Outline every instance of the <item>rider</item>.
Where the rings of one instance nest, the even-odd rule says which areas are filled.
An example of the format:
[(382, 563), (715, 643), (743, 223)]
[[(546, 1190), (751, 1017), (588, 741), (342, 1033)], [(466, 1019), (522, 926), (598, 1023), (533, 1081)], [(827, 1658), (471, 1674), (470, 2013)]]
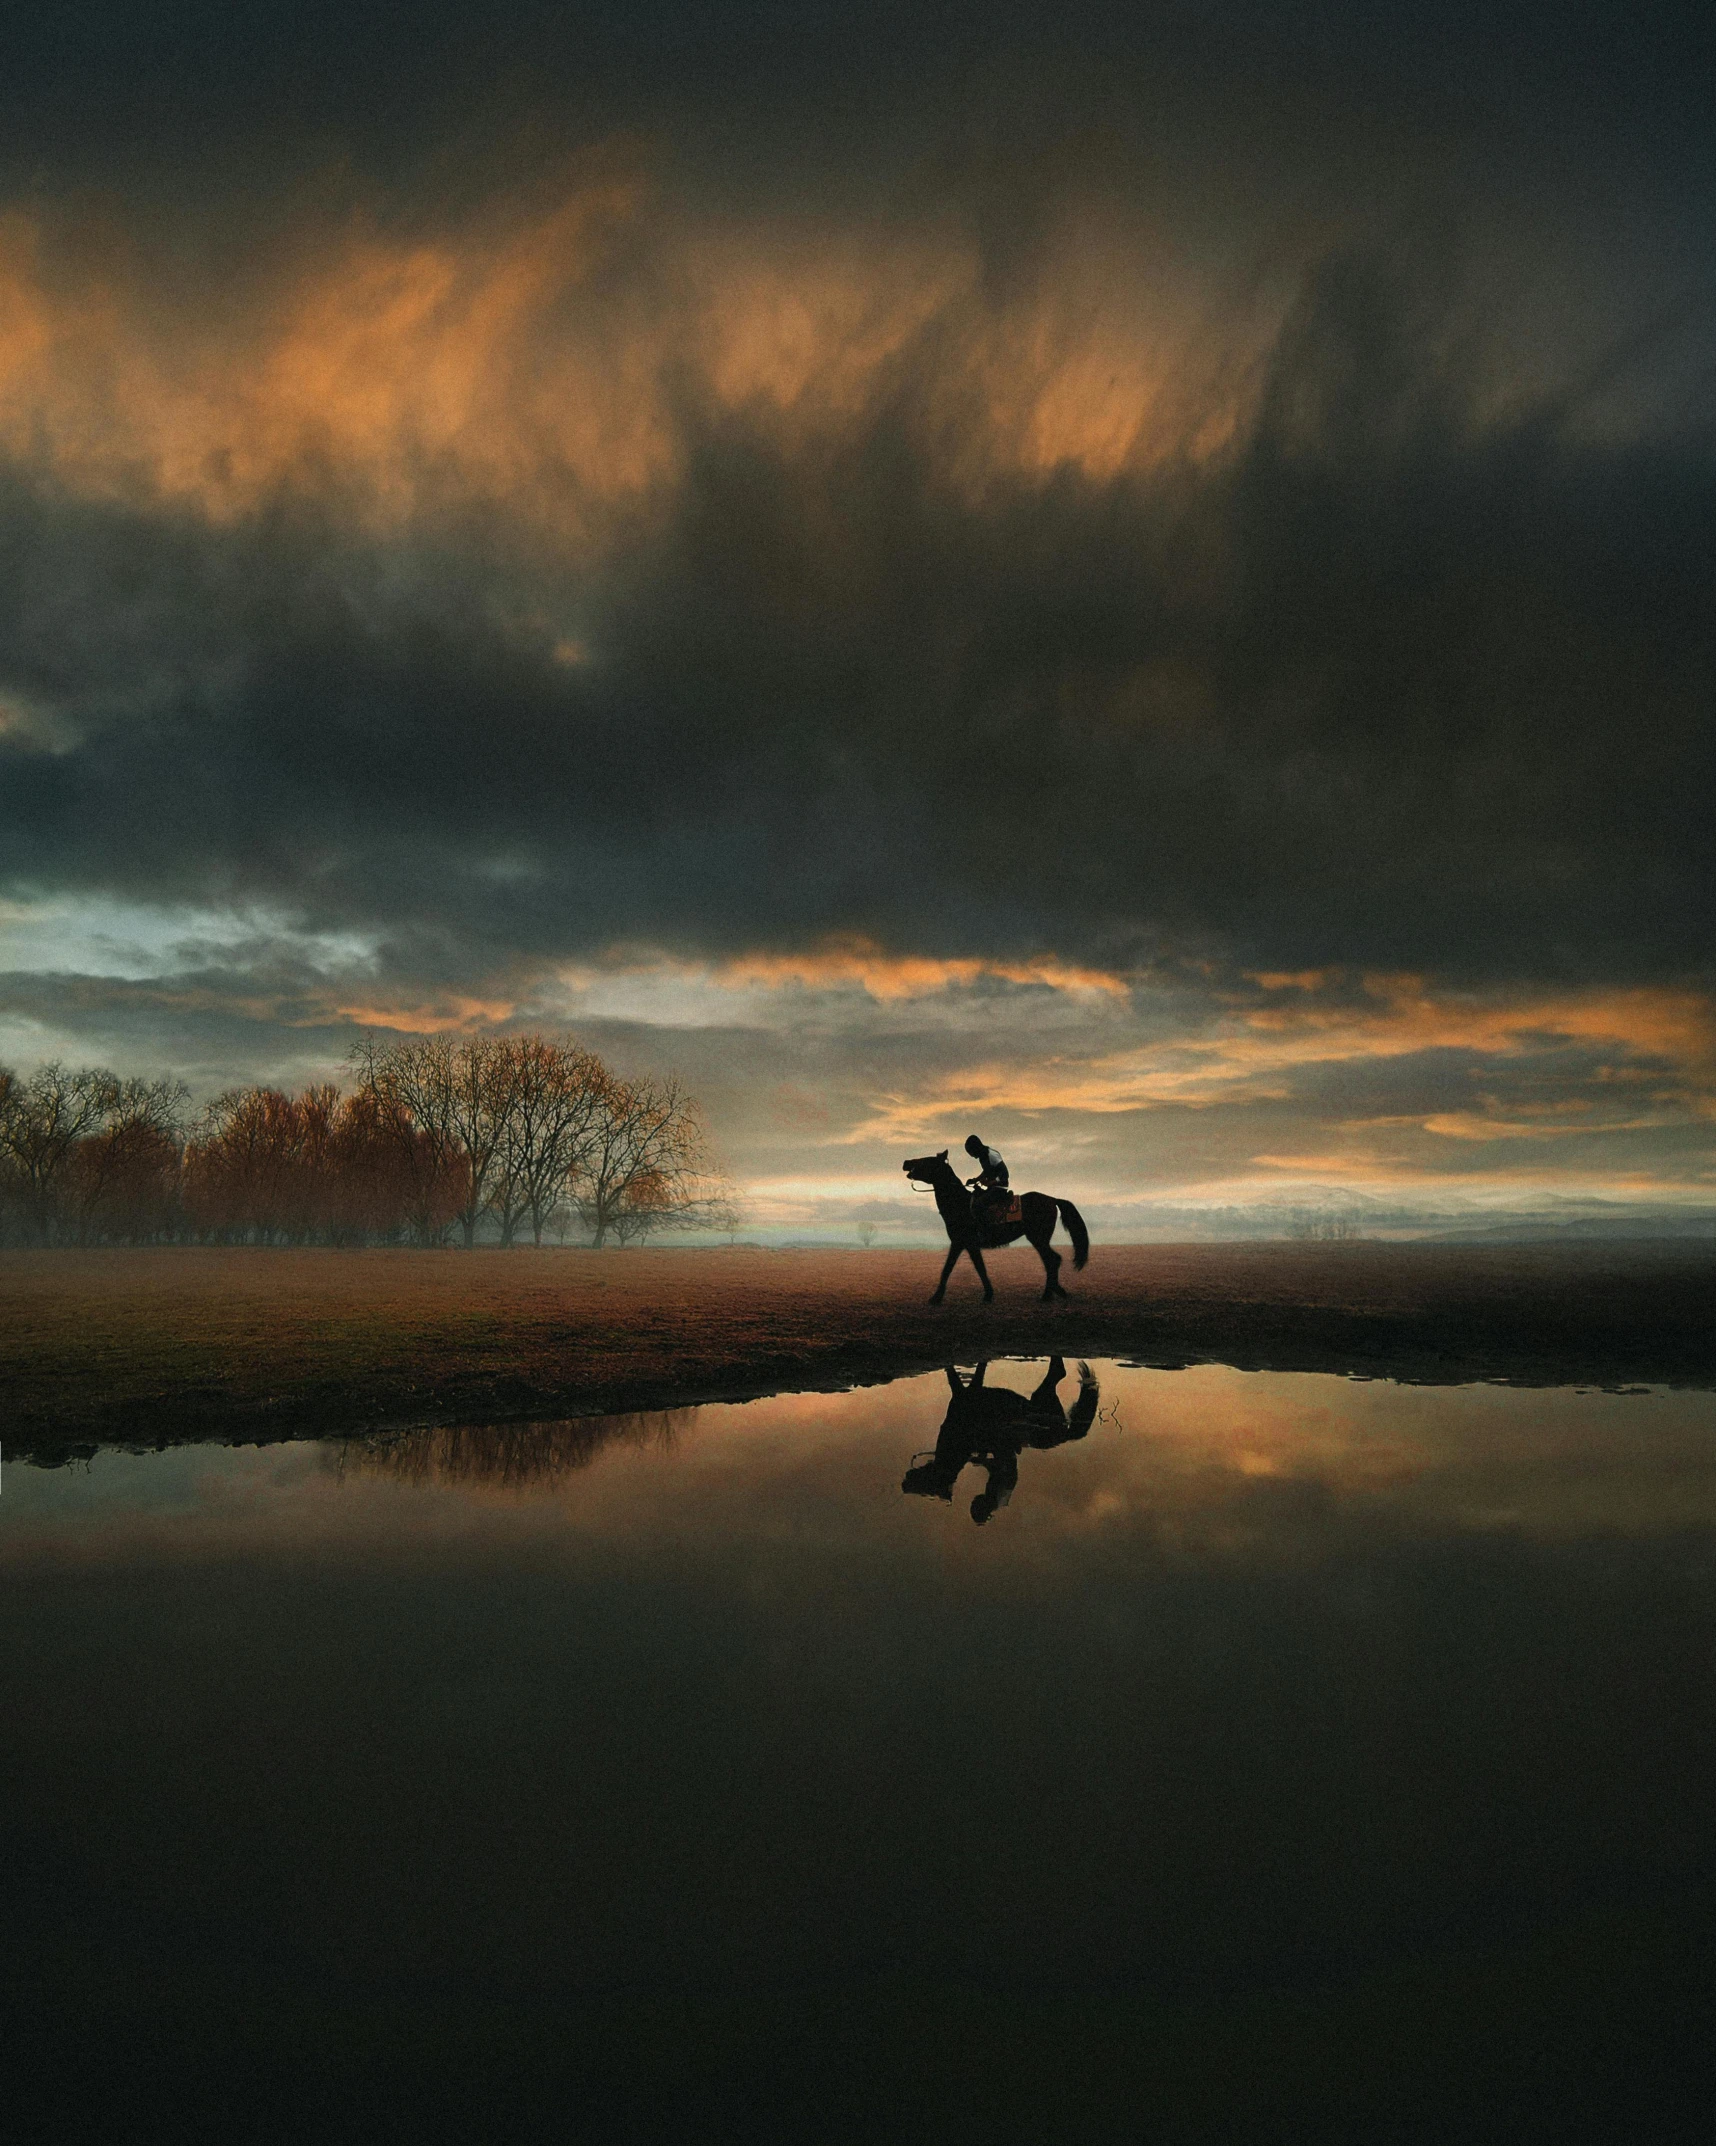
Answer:
[(1008, 1167), (1001, 1155), (974, 1134), (965, 1141), (965, 1150), (979, 1164), (979, 1175), (967, 1181), (973, 1191), (980, 1194), (987, 1191), (1005, 1193), (1010, 1189)]

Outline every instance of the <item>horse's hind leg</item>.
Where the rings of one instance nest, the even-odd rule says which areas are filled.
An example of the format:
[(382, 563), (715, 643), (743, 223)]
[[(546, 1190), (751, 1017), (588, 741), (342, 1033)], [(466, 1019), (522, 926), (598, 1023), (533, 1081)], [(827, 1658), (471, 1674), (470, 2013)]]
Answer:
[(1051, 1358), (1045, 1374), (1038, 1387), (1031, 1395), (1030, 1402), (1033, 1412), (1058, 1406), (1057, 1387), (1066, 1374), (1065, 1360), (1057, 1353)]
[(1043, 1261), (1045, 1269), (1045, 1282), (1041, 1301), (1050, 1301), (1057, 1296), (1064, 1297), (1068, 1294), (1061, 1285), (1058, 1278), (1062, 1258), (1046, 1240), (1033, 1239), (1033, 1243)]

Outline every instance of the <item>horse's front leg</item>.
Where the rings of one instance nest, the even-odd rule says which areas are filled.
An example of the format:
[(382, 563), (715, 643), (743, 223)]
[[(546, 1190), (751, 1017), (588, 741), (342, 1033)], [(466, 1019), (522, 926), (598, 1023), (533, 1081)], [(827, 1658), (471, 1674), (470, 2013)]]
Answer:
[(973, 1245), (969, 1250), (969, 1255), (982, 1281), (985, 1302), (993, 1301), (994, 1291), (987, 1273), (981, 1250)]
[(952, 1244), (947, 1255), (938, 1284), (929, 1301), (933, 1305), (938, 1305), (943, 1301), (947, 1284), (952, 1271), (961, 1253), (962, 1247), (957, 1244)]

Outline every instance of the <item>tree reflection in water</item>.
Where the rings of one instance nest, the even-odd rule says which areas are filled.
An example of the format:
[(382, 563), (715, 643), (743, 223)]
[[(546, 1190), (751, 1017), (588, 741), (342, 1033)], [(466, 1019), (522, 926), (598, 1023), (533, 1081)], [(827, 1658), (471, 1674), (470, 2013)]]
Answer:
[(405, 1432), (358, 1437), (342, 1442), (334, 1465), (339, 1476), (382, 1477), (418, 1486), (541, 1487), (589, 1466), (599, 1453), (613, 1446), (671, 1448), (697, 1411), (683, 1409), (538, 1422), (520, 1421), (481, 1425), (431, 1426)]
[(1078, 1362), (1079, 1391), (1070, 1412), (1061, 1403), (1057, 1389), (1066, 1376), (1066, 1362), (1058, 1355), (1052, 1358), (1043, 1379), (1031, 1394), (985, 1384), (988, 1362), (979, 1362), (969, 1379), (962, 1379), (954, 1365), (945, 1366), (950, 1402), (932, 1456), (910, 1467), (901, 1485), (905, 1494), (935, 1497), (951, 1503), (955, 1482), (968, 1463), (985, 1469), (988, 1485), (971, 1500), (971, 1518), (981, 1526), (1008, 1501), (1017, 1482), (1019, 1456), (1024, 1449), (1045, 1450), (1086, 1436), (1095, 1419), (1101, 1391), (1088, 1363)]

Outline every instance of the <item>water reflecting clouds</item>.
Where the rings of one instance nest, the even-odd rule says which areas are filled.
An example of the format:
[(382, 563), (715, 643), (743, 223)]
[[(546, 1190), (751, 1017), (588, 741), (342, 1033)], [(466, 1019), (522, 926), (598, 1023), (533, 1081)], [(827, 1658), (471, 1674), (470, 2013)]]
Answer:
[[(309, 2047), (343, 2098), (297, 2135), (332, 2136), (377, 2081), (421, 2136), (481, 2081), (479, 2135), (549, 2135), (574, 2101), (614, 2137), (739, 2137), (762, 2106), (788, 2137), (888, 2137), (887, 2108), (922, 2108), (924, 2138), (1134, 2139), (1143, 2095), (1169, 2138), (1273, 2137), (1289, 2074), (1314, 2136), (1480, 2138), (1497, 2108), (1568, 2118), (1607, 2093), (1611, 2136), (1680, 2136), (1636, 2097), (1689, 2073), (1694, 1995), (1708, 1986), (1708, 1843), (1716, 1813), (1716, 1396), (1441, 1387), (1037, 1359), (948, 1366), (884, 1387), (637, 1418), (454, 1429), (314, 1446), (98, 1454), (87, 1467), (6, 1471), (0, 1533), (15, 1999), (75, 2020), (96, 1989), (117, 2078), (170, 2049), (184, 2079), (263, 2078), (301, 2097)], [(1465, 2115), (1406, 2126), (1396, 2101)], [(1274, 2051), (1244, 2086), (1235, 2049)]]

